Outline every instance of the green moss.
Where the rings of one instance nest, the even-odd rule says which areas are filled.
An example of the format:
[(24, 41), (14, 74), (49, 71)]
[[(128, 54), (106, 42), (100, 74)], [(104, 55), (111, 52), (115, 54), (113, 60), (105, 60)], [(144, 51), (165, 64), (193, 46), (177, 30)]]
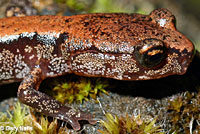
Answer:
[(127, 113), (126, 117), (123, 117), (123, 116), (119, 118), (117, 116), (113, 116), (109, 113), (106, 113), (106, 117), (107, 121), (100, 120), (101, 125), (104, 127), (104, 130), (97, 130), (102, 134), (164, 134), (158, 125), (157, 127), (156, 124), (156, 119), (155, 119), (152, 121), (146, 121), (142, 120), (140, 116), (135, 117), (133, 116), (129, 117)]
[(183, 133), (188, 133), (199, 134), (200, 132), (200, 124), (199, 126), (200, 118), (200, 93), (192, 93), (186, 92), (179, 97), (169, 101), (169, 105), (168, 109), (169, 113), (170, 121), (172, 127), (171, 128), (171, 132), (175, 131), (178, 133), (176, 134)]
[(196, 51), (197, 49), (200, 53), (200, 42), (196, 43), (195, 44)]
[(109, 0), (95, 0), (91, 1), (83, 0), (54, 0), (58, 3), (63, 3), (69, 8), (74, 11), (82, 11), (90, 13), (102, 12), (106, 13), (105, 12), (109, 13), (107, 12), (127, 12), (129, 13), (134, 12), (130, 9), (127, 9), (126, 6), (122, 5), (123, 3), (119, 1)]
[(39, 122), (35, 120), (32, 120), (32, 123), (34, 130), (35, 133), (40, 134), (38, 133), (45, 134), (52, 134), (57, 132), (57, 128), (58, 128), (57, 124), (57, 120), (55, 118), (54, 121), (50, 122), (48, 120), (46, 117), (41, 116)]
[[(23, 105), (23, 106), (18, 102), (17, 102), (14, 107), (14, 109), (7, 113), (0, 113), (0, 125), (1, 127), (0, 134), (39, 134), (37, 133), (44, 134), (52, 134), (57, 133), (58, 130), (61, 133), (63, 133), (67, 131), (68, 129), (64, 127), (63, 129), (62, 127), (58, 129), (57, 120), (55, 119), (51, 122), (48, 121), (48, 119), (42, 116), (43, 115), (37, 117), (39, 117), (37, 120), (33, 114), (30, 114), (29, 109), (27, 106)], [(5, 129), (9, 127), (10, 128), (18, 128), (18, 130), (5, 130)], [(28, 128), (28, 130), (23, 131), (19, 129), (22, 128)], [(3, 131), (2, 129), (3, 127), (4, 129)], [(9, 116), (6, 115), (8, 114)]]
[(87, 78), (83, 78), (80, 80), (74, 81), (70, 81), (64, 82), (61, 84), (57, 84), (53, 89), (53, 91), (55, 91), (53, 96), (59, 101), (62, 103), (64, 103), (67, 99), (68, 103), (70, 103), (74, 102), (74, 101), (82, 103), (84, 99), (85, 100), (87, 101), (89, 97), (96, 99), (96, 96), (101, 93), (103, 93), (107, 94), (106, 90), (105, 89), (108, 85), (108, 83), (107, 82), (100, 79), (90, 80), (92, 79)]
[(91, 13), (98, 12), (102, 12), (106, 13), (105, 12), (109, 13), (114, 12), (129, 12), (129, 13), (131, 12), (130, 9), (126, 9), (125, 7), (121, 6), (122, 2), (120, 5), (120, 2), (117, 2), (113, 0), (96, 0), (93, 5), (90, 9), (89, 12)]
[(55, 0), (57, 4), (58, 3), (61, 3), (66, 5), (68, 9), (69, 8), (70, 10), (79, 11), (83, 11), (90, 7), (88, 4), (90, 4), (88, 1), (84, 0)]
[[(0, 113), (0, 125), (3, 129), (4, 127), (4, 130), (1, 130), (0, 132), (2, 133), (6, 133), (6, 134), (10, 133), (15, 134), (19, 132), (16, 130), (8, 130), (8, 129), (8, 128), (12, 128), (16, 127), (25, 126), (24, 118), (25, 119), (27, 115), (27, 110), (28, 108), (26, 106), (22, 107), (19, 102), (17, 102), (14, 107), (12, 112), (14, 114), (11, 114), (11, 112), (8, 111), (6, 115), (6, 113)], [(9, 116), (9, 117), (7, 116), (8, 114)], [(6, 131), (5, 128), (6, 129), (7, 129)]]
[[(22, 108), (19, 102), (17, 102), (14, 107), (13, 110), (13, 114), (10, 114), (12, 113), (8, 111), (6, 115), (6, 113), (0, 113), (0, 126), (5, 129), (12, 128), (16, 127), (25, 126), (24, 120), (27, 115), (27, 107), (25, 106)], [(0, 133), (10, 133), (15, 134), (18, 132), (15, 130), (5, 130), (7, 131), (0, 130)], [(9, 117), (7, 116), (8, 114), (9, 116)]]
[(22, 108), (20, 103), (18, 101), (14, 107), (13, 114), (13, 115), (9, 112), (8, 111), (11, 121), (12, 123), (13, 121), (13, 124), (17, 127), (24, 125), (24, 120), (22, 120), (26, 117), (27, 113), (26, 110), (27, 112), (27, 107), (25, 106)]

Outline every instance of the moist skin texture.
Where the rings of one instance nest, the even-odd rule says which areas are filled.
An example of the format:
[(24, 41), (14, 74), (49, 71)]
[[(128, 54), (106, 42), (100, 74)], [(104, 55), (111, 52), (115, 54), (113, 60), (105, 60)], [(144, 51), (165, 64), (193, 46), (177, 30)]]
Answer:
[(170, 75), (185, 73), (194, 55), (194, 47), (190, 40), (175, 29), (175, 18), (169, 10), (161, 8), (153, 11), (149, 15), (133, 14), (106, 14), (102, 13), (98, 14), (86, 14), (67, 17), (61, 16), (36, 16), (16, 17), (4, 18), (0, 19), (0, 83), (4, 84), (18, 81), (22, 81), (18, 90), (18, 96), (21, 101), (26, 104), (45, 114), (68, 122), (75, 130), (79, 130), (80, 126), (77, 120), (87, 120), (92, 124), (96, 124), (92, 116), (68, 107), (62, 105), (58, 102), (50, 97), (38, 91), (39, 86), (42, 80), (48, 77), (53, 77), (62, 75), (68, 73), (74, 73), (81, 76), (103, 77), (112, 78), (120, 80), (141, 80), (156, 79)]

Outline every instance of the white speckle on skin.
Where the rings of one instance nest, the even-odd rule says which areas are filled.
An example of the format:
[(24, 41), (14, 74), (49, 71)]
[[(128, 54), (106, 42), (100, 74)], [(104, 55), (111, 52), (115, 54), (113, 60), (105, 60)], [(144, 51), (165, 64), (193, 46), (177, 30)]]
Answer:
[(130, 45), (132, 44), (128, 42), (122, 42), (119, 44), (116, 43), (116, 44), (110, 42), (106, 42), (100, 43), (96, 42), (98, 43), (95, 43), (95, 46), (102, 52), (110, 52), (119, 53), (117, 52), (122, 53), (127, 53), (132, 54), (134, 51), (134, 46)]
[(79, 118), (80, 117), (80, 113), (79, 112), (76, 116), (76, 118)]
[(48, 59), (48, 60), (53, 58), (52, 54), (54, 50), (54, 46), (52, 45), (46, 45), (38, 44), (33, 47), (36, 49), (37, 54), (37, 58), (39, 59), (43, 58), (44, 59)]
[(34, 55), (31, 55), (29, 58), (29, 60), (32, 60), (34, 57)]
[[(51, 32), (42, 32), (44, 33), (39, 33), (37, 36), (37, 40), (47, 45), (55, 45), (56, 43), (56, 39), (59, 38), (60, 34), (61, 33)], [(26, 37), (30, 39), (31, 41), (33, 38), (37, 33), (33, 32), (27, 33), (29, 32), (22, 32), (24, 33), (13, 35), (7, 35), (0, 37), (0, 42), (3, 43), (9, 44), (14, 41), (20, 39), (18, 38), (22, 38)]]
[(59, 38), (60, 33), (52, 32), (45, 32), (38, 34), (37, 39), (37, 40), (47, 45), (56, 45), (56, 39)]
[(25, 52), (27, 53), (31, 53), (33, 49), (31, 46), (27, 45), (26, 45), (24, 49)]
[(0, 52), (0, 65), (3, 65), (1, 66), (0, 67), (0, 80), (6, 80), (14, 78), (18, 78), (21, 79), (25, 77), (25, 75), (26, 75), (30, 72), (30, 68), (28, 66), (24, 61), (24, 58), (26, 57), (22, 56), (19, 52), (19, 54), (15, 54), (8, 50), (4, 49)]
[(50, 77), (55, 76), (54, 72), (50, 72), (46, 74), (46, 75)]
[(35, 32), (27, 33), (29, 32), (25, 32), (20, 34), (14, 35), (6, 35), (2, 37), (0, 37), (0, 42), (3, 43), (9, 44), (10, 43), (14, 41), (14, 40), (18, 40), (21, 36), (21, 38), (26, 37), (30, 39), (34, 39), (33, 38), (36, 33)]
[(65, 119), (64, 118), (64, 116), (60, 114), (58, 114), (57, 117), (61, 120)]
[(143, 75), (144, 76), (139, 76), (140, 81), (141, 80), (145, 80), (150, 79), (150, 77)]
[(116, 54), (116, 56), (111, 54), (93, 53), (84, 53), (79, 55), (76, 57), (72, 57), (72, 69), (73, 71), (82, 73), (90, 75), (97, 75), (110, 77), (118, 79), (122, 79), (124, 78), (129, 79), (131, 78), (127, 75), (124, 74), (129, 74), (140, 71), (136, 64), (136, 62), (130, 54), (122, 54), (118, 56)]
[(2, 37), (0, 37), (0, 41), (1, 43), (5, 43), (9, 44), (9, 43), (14, 41), (15, 40), (19, 40), (17, 39), (21, 36), (19, 35), (6, 35)]
[(29, 32), (31, 33), (27, 32), (23, 32), (25, 33), (20, 34), (22, 38), (25, 37), (30, 38), (28, 39), (33, 39), (33, 38), (36, 33), (34, 32)]
[(159, 22), (160, 26), (163, 27), (164, 27), (166, 23), (166, 19), (160, 19)]
[(28, 90), (26, 90), (22, 92), (24, 93), (22, 94), (27, 95)]
[(69, 68), (69, 66), (66, 62), (63, 57), (54, 57), (54, 59), (53, 57), (51, 61), (49, 61), (49, 66), (48, 67), (50, 70), (55, 72), (59, 74), (59, 73), (68, 72)]
[(40, 65), (35, 65), (35, 68), (40, 68)]
[(19, 78), (20, 79), (25, 77), (30, 71), (30, 69), (27, 64), (23, 61), (25, 57), (20, 54), (15, 56), (16, 68), (15, 67), (16, 78)]

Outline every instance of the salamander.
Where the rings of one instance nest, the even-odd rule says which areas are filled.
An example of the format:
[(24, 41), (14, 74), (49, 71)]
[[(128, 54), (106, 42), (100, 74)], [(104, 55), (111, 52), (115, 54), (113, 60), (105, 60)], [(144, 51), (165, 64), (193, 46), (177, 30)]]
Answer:
[(80, 125), (77, 120), (86, 120), (93, 125), (96, 122), (90, 114), (84, 113), (69, 107), (63, 105), (54, 99), (39, 91), (38, 90), (40, 84), (45, 78), (58, 76), (70, 73), (82, 76), (95, 77), (105, 77), (120, 80), (128, 80), (132, 81), (139, 80), (146, 80), (157, 79), (176, 74), (181, 75), (185, 73), (194, 55), (194, 45), (188, 38), (175, 29), (175, 17), (171, 12), (163, 8), (152, 11), (149, 15), (118, 13), (107, 13), (87, 14), (71, 16), (38, 16), (10, 17), (0, 19), (0, 83), (2, 84), (21, 81), (17, 94), (20, 101), (47, 115), (67, 122), (76, 130), (80, 130)]

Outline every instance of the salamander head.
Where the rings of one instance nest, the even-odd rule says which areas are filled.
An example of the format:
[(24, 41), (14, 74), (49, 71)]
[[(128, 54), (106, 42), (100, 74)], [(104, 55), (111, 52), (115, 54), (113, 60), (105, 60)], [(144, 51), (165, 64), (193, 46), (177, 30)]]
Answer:
[[(194, 54), (193, 47), (192, 48), (191, 50), (187, 50), (187, 48), (183, 46), (182, 50), (171, 47), (164, 42), (158, 39), (150, 38), (151, 39), (146, 39), (142, 41), (139, 45), (135, 46), (134, 56), (135, 56), (137, 67), (138, 65), (140, 69), (139, 74), (143, 74), (142, 75), (138, 75), (138, 79), (155, 79), (175, 74), (179, 74), (181, 75), (185, 73), (189, 65), (192, 60)], [(192, 45), (192, 43), (188, 41), (188, 45)]]
[[(155, 79), (163, 77), (170, 75), (177, 74), (181, 75), (185, 73), (188, 67), (191, 62), (194, 55), (194, 46), (190, 40), (182, 34), (176, 30), (175, 25), (175, 17), (168, 10), (164, 9), (159, 9), (152, 11), (149, 16), (151, 17), (153, 23), (156, 23), (158, 29), (155, 29), (151, 30), (155, 32), (157, 30), (157, 36), (154, 34), (151, 35), (150, 38), (145, 38), (138, 43), (135, 47), (134, 56), (135, 57), (137, 66), (139, 66), (141, 75), (138, 75), (138, 79)], [(162, 33), (161, 34), (158, 32), (162, 31)]]

